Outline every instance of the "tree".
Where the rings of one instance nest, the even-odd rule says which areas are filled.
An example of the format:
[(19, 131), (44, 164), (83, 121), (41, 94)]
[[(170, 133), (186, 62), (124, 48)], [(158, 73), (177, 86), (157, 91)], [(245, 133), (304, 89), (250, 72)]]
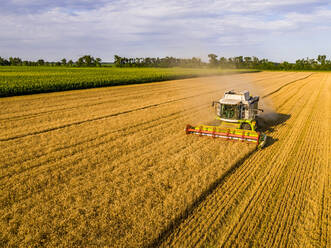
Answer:
[(85, 55), (81, 57), (77, 60), (76, 65), (80, 67), (81, 66), (85, 66), (90, 67), (98, 65), (98, 62), (101, 66), (101, 60), (102, 59), (98, 58), (99, 62), (96, 61), (96, 59), (90, 55)]
[(84, 65), (84, 61), (83, 57), (81, 57), (77, 60), (76, 65), (79, 67)]
[(116, 55), (114, 55), (114, 62), (115, 66), (119, 67), (122, 66), (122, 58), (120, 56)]
[(317, 61), (322, 65), (324, 65), (326, 61), (326, 55), (318, 55)]
[(244, 63), (242, 62), (244, 62), (243, 57), (244, 56), (237, 56), (239, 57), (235, 57), (234, 60), (236, 67), (237, 68), (242, 68)]
[(244, 57), (244, 63), (246, 68), (251, 68), (252, 66), (252, 58), (250, 57)]
[(61, 63), (64, 67), (65, 66), (67, 65), (67, 61), (64, 57), (61, 61)]
[(291, 64), (289, 62), (285, 61), (280, 64), (280, 69), (285, 70), (290, 70), (291, 68)]
[(68, 66), (72, 67), (74, 63), (72, 60), (69, 60), (67, 64)]
[(22, 60), (20, 58), (16, 57), (12, 58), (14, 57), (10, 57), (9, 59), (10, 65), (16, 66), (21, 65), (22, 65)]
[(37, 65), (42, 66), (46, 63), (45, 62), (43, 59), (39, 59), (37, 62)]
[(102, 62), (101, 58), (96, 58), (95, 61), (96, 66), (100, 67), (101, 65), (101, 60)]
[(10, 62), (8, 60), (1, 57), (0, 58), (0, 65), (3, 66), (10, 65)]
[(209, 63), (211, 67), (216, 67), (218, 64), (217, 55), (213, 54), (208, 54), (209, 59)]
[(94, 58), (89, 55), (85, 55), (83, 58), (85, 62), (85, 65), (88, 66), (92, 66), (93, 62), (92, 64), (93, 59)]

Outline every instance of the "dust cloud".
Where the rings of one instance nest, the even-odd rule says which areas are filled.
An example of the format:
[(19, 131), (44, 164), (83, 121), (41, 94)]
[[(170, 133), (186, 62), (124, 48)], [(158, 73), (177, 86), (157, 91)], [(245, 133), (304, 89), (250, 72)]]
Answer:
[[(212, 101), (219, 101), (223, 96), (225, 91), (232, 90), (239, 91), (248, 90), (252, 96), (260, 96), (259, 109), (265, 110), (259, 114), (259, 119), (263, 119), (267, 122), (275, 122), (279, 117), (274, 108), (271, 100), (267, 98), (263, 98), (267, 93), (262, 83), (259, 86), (259, 81), (256, 77), (256, 74), (251, 76), (248, 72), (244, 74), (240, 74), (217, 76), (213, 76), (181, 80), (177, 80), (177, 84), (183, 86), (178, 89), (178, 93), (183, 91), (183, 87), (185, 85), (186, 94), (193, 97), (189, 97), (182, 103), (186, 106), (192, 106), (192, 108), (198, 108), (199, 110), (195, 112), (187, 118), (187, 122), (194, 125), (201, 124), (207, 124), (213, 122), (215, 119), (215, 110), (212, 106)], [(182, 109), (183, 105), (178, 107)]]
[(264, 111), (259, 113), (259, 119), (261, 119), (268, 122), (275, 122), (280, 117), (277, 113), (271, 100), (263, 97), (269, 92), (266, 92), (263, 86), (253, 82), (250, 78), (249, 75), (248, 77), (244, 77), (240, 78), (241, 83), (239, 87), (233, 89), (241, 91), (246, 90), (248, 90), (252, 96), (258, 96), (260, 97), (259, 101), (259, 105), (258, 108), (263, 110)]

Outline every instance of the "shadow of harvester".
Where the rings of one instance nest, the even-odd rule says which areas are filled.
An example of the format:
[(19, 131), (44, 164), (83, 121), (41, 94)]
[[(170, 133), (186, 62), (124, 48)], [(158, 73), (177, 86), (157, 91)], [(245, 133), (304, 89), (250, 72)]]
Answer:
[[(280, 125), (284, 125), (287, 120), (291, 117), (291, 115), (279, 113), (273, 113), (275, 112), (271, 113), (266, 113), (259, 116), (258, 120), (259, 130), (263, 132), (266, 132), (271, 133), (274, 131), (275, 127)], [(267, 141), (264, 147), (267, 147), (272, 145), (279, 140), (276, 137), (276, 139), (269, 135), (268, 136)]]

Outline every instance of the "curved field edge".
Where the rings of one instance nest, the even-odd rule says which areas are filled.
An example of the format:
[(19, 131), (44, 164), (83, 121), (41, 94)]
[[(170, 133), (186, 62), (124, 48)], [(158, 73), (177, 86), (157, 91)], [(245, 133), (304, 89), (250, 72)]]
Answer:
[(42, 93), (63, 91), (113, 86), (133, 84), (139, 84), (197, 77), (206, 76), (225, 75), (245, 73), (258, 72), (258, 70), (245, 70), (235, 69), (231, 70), (209, 69), (175, 68), (117, 68), (113, 67), (109, 68), (66, 68), (38, 67), (6, 67), (0, 67), (0, 97), (15, 96)]

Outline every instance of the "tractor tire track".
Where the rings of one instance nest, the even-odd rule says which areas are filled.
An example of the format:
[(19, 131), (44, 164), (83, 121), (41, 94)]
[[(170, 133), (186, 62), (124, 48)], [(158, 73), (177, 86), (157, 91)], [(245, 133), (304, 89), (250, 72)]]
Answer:
[(314, 74), (315, 73), (313, 73), (309, 74), (309, 75), (302, 78), (297, 79), (292, 81), (285, 84), (273, 91), (267, 94), (262, 96), (262, 98), (266, 98), (278, 92), (284, 88), (290, 85), (299, 81), (304, 80), (308, 78)]

